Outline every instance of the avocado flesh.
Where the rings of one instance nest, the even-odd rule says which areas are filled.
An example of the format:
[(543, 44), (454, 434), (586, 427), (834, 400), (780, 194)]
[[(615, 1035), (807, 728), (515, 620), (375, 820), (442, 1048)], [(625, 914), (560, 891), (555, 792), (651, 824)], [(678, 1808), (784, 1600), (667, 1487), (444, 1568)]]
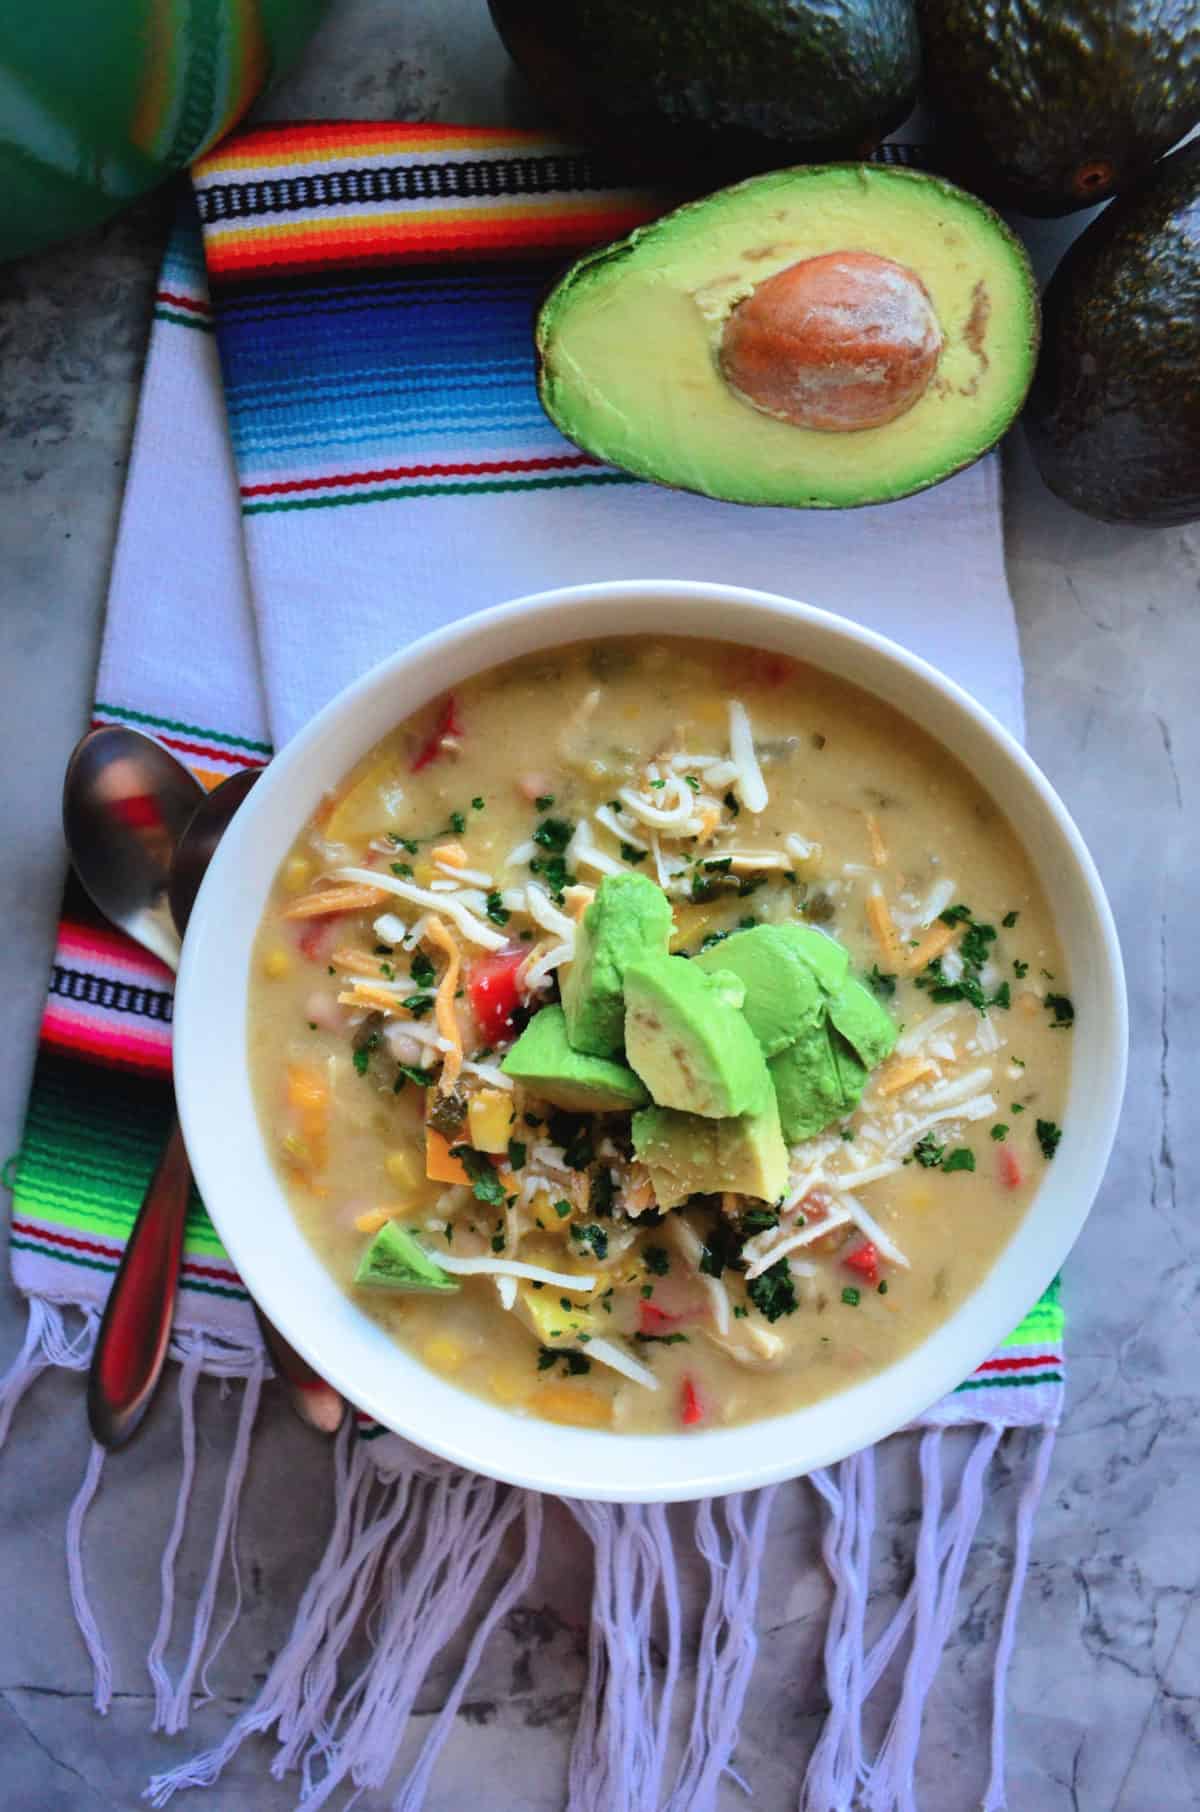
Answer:
[(722, 970), (733, 972), (745, 986), (742, 1014), (767, 1058), (772, 1057), (817, 1024), (825, 1008), (824, 996), (811, 968), (782, 934), (783, 927), (764, 924), (735, 932), (692, 959), (696, 967), (706, 973)]
[(869, 1073), (838, 1033), (827, 1024), (822, 1025), (771, 1060), (769, 1069), (777, 1100), (784, 1139), (791, 1145), (812, 1137), (854, 1110)]
[(785, 1191), (788, 1178), (788, 1157), (775, 1098), (769, 1090), (759, 1111), (734, 1118), (706, 1118), (687, 1112), (655, 1106), (634, 1114), (632, 1127), (635, 1155), (646, 1165), (659, 1207), (676, 1207), (694, 1193), (732, 1192), (775, 1202)]
[[(560, 430), (591, 454), (642, 477), (738, 503), (843, 508), (897, 498), (940, 481), (993, 446), (1021, 405), (1033, 371), (1038, 335), (1037, 292), (1027, 254), (986, 205), (939, 179), (899, 168), (847, 164), (788, 169), (757, 177), (685, 206), (579, 261), (552, 292), (539, 315), (537, 335), (542, 403)], [(764, 414), (739, 397), (721, 376), (717, 360), (725, 319), (763, 279), (806, 259), (846, 248), (867, 250), (911, 269), (927, 289), (945, 342), (932, 381), (908, 412), (880, 427), (835, 434), (797, 426)]]
[(605, 1058), (619, 1054), (624, 1044), (623, 978), (625, 965), (645, 955), (666, 954), (673, 924), (671, 907), (663, 891), (646, 876), (631, 873), (604, 877), (578, 928), (574, 958), (565, 968), (561, 984), (568, 1038), (575, 1049)]
[(571, 1112), (621, 1112), (640, 1106), (647, 1098), (646, 1090), (632, 1070), (622, 1064), (573, 1049), (568, 1039), (563, 1007), (550, 1004), (536, 1013), (502, 1061), (501, 1070), (542, 1100)]
[(898, 1034), (895, 1022), (867, 987), (854, 978), (849, 978), (841, 991), (829, 1004), (829, 1017), (834, 1027), (868, 1071), (883, 1062), (893, 1052)]
[(986, 7), (977, 0), (917, 0), (925, 57), (925, 83), (947, 156), (941, 166), (996, 202), (1038, 216), (1060, 215), (1098, 203), (1132, 185), (1200, 118), (1200, 10), (1189, 0), (1045, 0), (1004, 0)]
[(363, 1254), (354, 1276), (355, 1286), (425, 1293), (445, 1293), (459, 1290), (459, 1283), (436, 1263), (409, 1231), (390, 1220), (380, 1228)]
[(835, 996), (841, 992), (849, 972), (849, 954), (845, 947), (826, 934), (810, 926), (790, 921), (774, 928), (777, 935), (810, 970), (827, 996)]
[(730, 972), (718, 970), (708, 975), (682, 956), (660, 956), (629, 965), (625, 970), (626, 1048), (629, 1063), (641, 1078), (655, 1103), (711, 1118), (734, 1117), (761, 1109), (769, 1096), (769, 1079), (761, 1048), (736, 1002), (745, 997), (742, 985)]
[(1064, 256), (1045, 293), (1046, 331), (1041, 361), (1024, 419), (1034, 457), (1046, 485), (1066, 502), (1104, 521), (1159, 525), (1184, 524), (1200, 518), (1200, 141), (1193, 141), (1160, 163), (1141, 189), (1118, 197), (1081, 235)]

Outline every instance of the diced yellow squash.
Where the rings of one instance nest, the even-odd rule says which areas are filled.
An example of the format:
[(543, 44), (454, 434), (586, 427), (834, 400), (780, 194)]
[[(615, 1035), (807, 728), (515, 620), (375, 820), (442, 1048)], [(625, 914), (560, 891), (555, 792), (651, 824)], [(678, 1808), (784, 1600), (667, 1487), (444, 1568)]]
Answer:
[(334, 804), (323, 826), (323, 835), (329, 842), (352, 843), (364, 840), (375, 832), (395, 827), (395, 814), (393, 806), (400, 790), (396, 755), (388, 753), (376, 757), (363, 772), (361, 776)]
[(518, 1297), (523, 1313), (540, 1344), (547, 1346), (577, 1346), (581, 1334), (590, 1337), (599, 1332), (596, 1314), (578, 1304), (564, 1310), (562, 1303), (564, 1291), (547, 1284), (540, 1291), (523, 1282), (518, 1289)]
[(612, 1415), (612, 1401), (588, 1386), (569, 1381), (542, 1386), (536, 1393), (533, 1405), (542, 1417), (555, 1423), (594, 1428), (610, 1427)]
[(452, 1156), (449, 1141), (432, 1126), (426, 1126), (426, 1175), (430, 1180), (447, 1184), (470, 1185), (470, 1179), (460, 1160)]
[(308, 1167), (318, 1171), (324, 1167), (328, 1156), (328, 1127), (329, 1091), (327, 1079), (321, 1070), (308, 1065), (294, 1063), (287, 1066), (285, 1074), (285, 1097), (294, 1122), (293, 1130), (305, 1155)]
[(492, 1154), (505, 1153), (514, 1119), (513, 1098), (511, 1094), (501, 1089), (485, 1088), (472, 1095), (468, 1104), (468, 1122), (471, 1145), (477, 1149)]
[(422, 1167), (417, 1151), (410, 1147), (390, 1149), (384, 1161), (384, 1167), (389, 1178), (402, 1189), (417, 1189), (425, 1179), (426, 1173)]

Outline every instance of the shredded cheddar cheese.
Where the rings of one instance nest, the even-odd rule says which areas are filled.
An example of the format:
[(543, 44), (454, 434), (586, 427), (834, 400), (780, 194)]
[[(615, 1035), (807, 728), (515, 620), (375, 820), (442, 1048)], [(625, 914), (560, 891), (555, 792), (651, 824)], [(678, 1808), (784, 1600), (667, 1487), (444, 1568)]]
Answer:
[(462, 1042), (455, 1005), (455, 997), (461, 970), (461, 954), (458, 945), (444, 924), (439, 919), (431, 919), (425, 933), (425, 940), (443, 951), (447, 958), (447, 967), (438, 986), (435, 1001), (435, 1021), (440, 1035), (450, 1046), (444, 1055), (441, 1085), (445, 1088), (451, 1086), (458, 1077), (463, 1058)]
[(355, 882), (318, 889), (296, 900), (284, 910), (282, 917), (289, 920), (303, 919), (368, 909), (384, 904), (387, 893), (374, 885)]
[(932, 927), (913, 949), (908, 952), (904, 961), (905, 969), (911, 973), (919, 972), (930, 962), (943, 955), (954, 941), (958, 928), (939, 922)]

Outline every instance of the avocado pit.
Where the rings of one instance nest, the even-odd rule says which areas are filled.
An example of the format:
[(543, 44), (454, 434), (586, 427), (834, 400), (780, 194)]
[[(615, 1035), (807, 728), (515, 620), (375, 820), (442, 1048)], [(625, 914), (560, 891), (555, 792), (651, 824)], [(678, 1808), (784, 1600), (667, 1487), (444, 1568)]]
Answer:
[(883, 426), (907, 412), (924, 395), (938, 364), (944, 339), (928, 291), (915, 272), (891, 259), (869, 252), (844, 250), (800, 260), (759, 283), (728, 315), (721, 337), (717, 361), (726, 384), (753, 408), (797, 426), (828, 432), (846, 432)]

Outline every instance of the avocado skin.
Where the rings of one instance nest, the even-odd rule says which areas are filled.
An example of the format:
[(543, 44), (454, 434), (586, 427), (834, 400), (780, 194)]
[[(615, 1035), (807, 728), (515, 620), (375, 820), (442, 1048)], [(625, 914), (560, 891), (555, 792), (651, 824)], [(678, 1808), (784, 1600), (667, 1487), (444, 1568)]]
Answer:
[(1194, 0), (991, 0), (918, 0), (927, 92), (946, 151), (946, 172), (995, 202), (1037, 216), (1057, 216), (1091, 206), (1128, 187), (1200, 118), (1200, 9)]
[(678, 172), (698, 189), (723, 175), (746, 174), (795, 158), (864, 156), (907, 117), (915, 102), (921, 55), (913, 0), (488, 0), (492, 17), (507, 50), (548, 110), (632, 169)]
[(1115, 200), (1065, 254), (1046, 291), (1042, 355), (1024, 417), (1032, 451), (1044, 481), (1062, 500), (1103, 521), (1152, 525), (1183, 524), (1200, 518), (1200, 141), (1194, 141), (1159, 164), (1142, 190)]

